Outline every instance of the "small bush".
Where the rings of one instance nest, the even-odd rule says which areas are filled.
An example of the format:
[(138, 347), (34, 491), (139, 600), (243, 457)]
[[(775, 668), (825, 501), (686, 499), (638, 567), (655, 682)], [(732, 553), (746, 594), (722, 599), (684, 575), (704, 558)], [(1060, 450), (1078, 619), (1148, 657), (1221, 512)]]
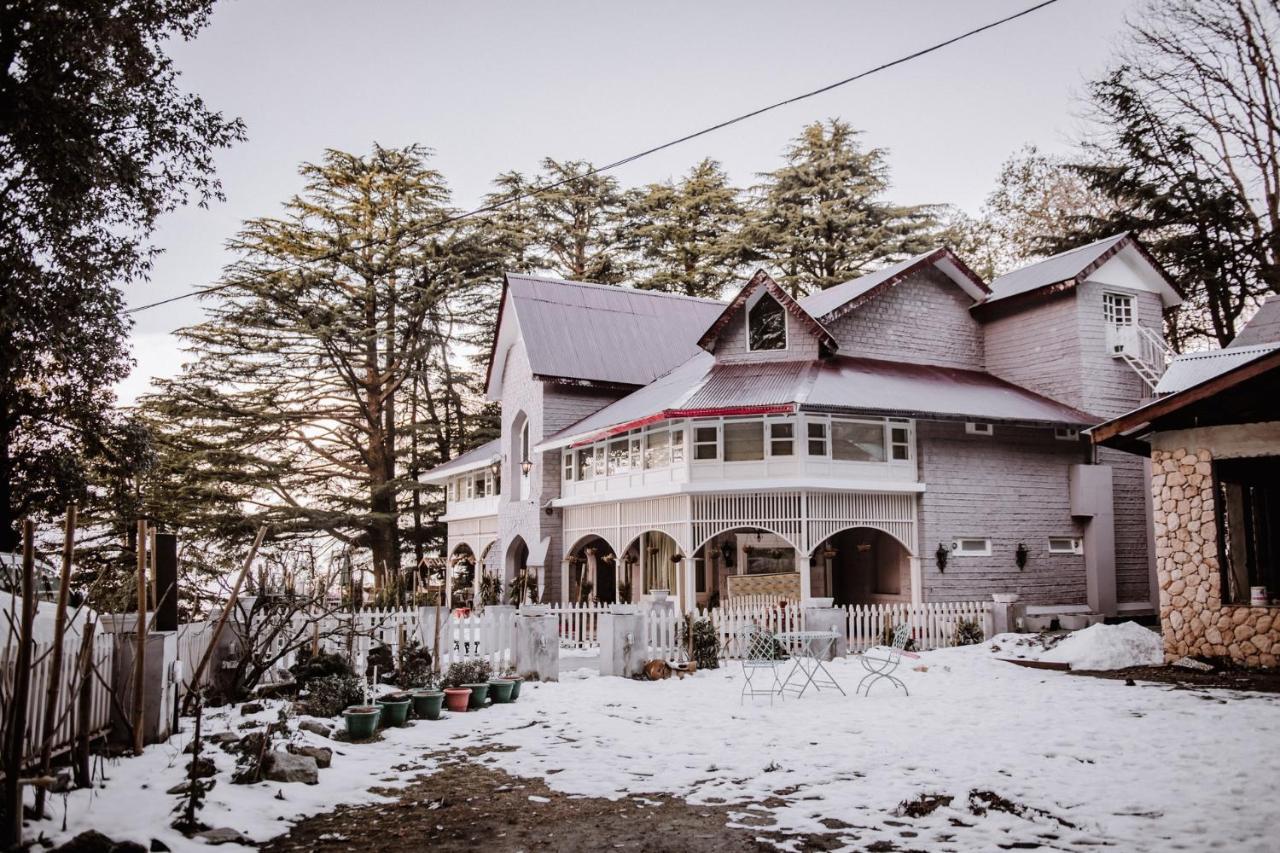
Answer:
[(432, 666), (433, 659), (430, 651), (414, 642), (400, 651), (394, 682), (396, 686), (403, 690), (432, 687), (434, 678)]
[(348, 673), (322, 676), (314, 679), (309, 683), (305, 702), (308, 711), (314, 716), (329, 717), (337, 716), (346, 708), (364, 702), (364, 685), (359, 678)]
[(975, 619), (963, 619), (957, 622), (954, 639), (954, 645), (959, 646), (979, 644), (985, 640), (984, 631), (979, 621)]
[(322, 652), (312, 655), (308, 649), (299, 652), (297, 662), (290, 668), (290, 672), (293, 676), (299, 687), (305, 689), (309, 683), (315, 679), (327, 676), (333, 676), (354, 675), (353, 669), (345, 657), (337, 654)]
[(492, 668), (488, 660), (482, 659), (453, 662), (449, 667), (441, 681), (441, 688), (454, 688), (469, 684), (486, 682), (491, 678)]
[(694, 619), (691, 614), (686, 615), (681, 634), (681, 643), (688, 648), (690, 632), (692, 636), (691, 658), (699, 669), (711, 669), (718, 668), (719, 656), (719, 639), (712, 621), (708, 618)]

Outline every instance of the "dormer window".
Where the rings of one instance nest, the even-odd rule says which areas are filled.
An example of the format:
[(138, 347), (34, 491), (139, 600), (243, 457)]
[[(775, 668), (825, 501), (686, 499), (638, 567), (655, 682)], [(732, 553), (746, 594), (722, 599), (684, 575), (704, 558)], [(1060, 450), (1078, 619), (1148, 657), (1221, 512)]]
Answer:
[(785, 309), (772, 295), (765, 292), (748, 312), (748, 347), (750, 351), (766, 351), (787, 349)]

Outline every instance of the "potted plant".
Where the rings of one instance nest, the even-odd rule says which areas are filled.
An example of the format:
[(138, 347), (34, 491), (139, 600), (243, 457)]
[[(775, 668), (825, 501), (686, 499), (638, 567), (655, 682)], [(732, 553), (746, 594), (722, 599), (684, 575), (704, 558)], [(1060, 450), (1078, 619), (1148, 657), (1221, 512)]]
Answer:
[(411, 692), (413, 708), (415, 716), (421, 719), (438, 721), (445, 698), (445, 693), (439, 689), (431, 688), (421, 688)]
[(349, 737), (353, 742), (370, 738), (376, 730), (381, 714), (381, 707), (374, 705), (358, 705), (349, 707), (342, 712), (346, 725), (346, 729)]
[(480, 659), (452, 662), (441, 683), (444, 688), (446, 702), (451, 711), (476, 710), (483, 707), (488, 697), (491, 666), (487, 660)]
[(376, 701), (382, 710), (381, 724), (388, 727), (401, 727), (405, 725), (412, 702), (411, 696), (406, 693), (394, 693), (383, 697), (379, 697)]
[(488, 686), (489, 698), (493, 704), (504, 704), (512, 701), (512, 694), (514, 690), (515, 684), (512, 680), (504, 678), (491, 678), (488, 682)]

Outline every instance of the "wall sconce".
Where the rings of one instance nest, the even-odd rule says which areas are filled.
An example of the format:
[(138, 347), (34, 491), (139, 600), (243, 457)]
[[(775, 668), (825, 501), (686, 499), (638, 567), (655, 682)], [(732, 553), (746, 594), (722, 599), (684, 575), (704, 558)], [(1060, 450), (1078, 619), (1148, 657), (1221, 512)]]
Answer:
[(533, 466), (532, 461), (526, 458), (520, 464), (520, 468), (523, 475), (527, 477), (530, 473)]
[(1020, 571), (1024, 569), (1028, 559), (1029, 551), (1025, 543), (1019, 542), (1015, 551), (1015, 561)]
[(949, 558), (950, 550), (944, 543), (939, 543), (935, 556), (938, 568), (940, 572), (944, 572)]
[(501, 469), (500, 461), (496, 460), (491, 463), (489, 467), (489, 471), (495, 478), (499, 476)]

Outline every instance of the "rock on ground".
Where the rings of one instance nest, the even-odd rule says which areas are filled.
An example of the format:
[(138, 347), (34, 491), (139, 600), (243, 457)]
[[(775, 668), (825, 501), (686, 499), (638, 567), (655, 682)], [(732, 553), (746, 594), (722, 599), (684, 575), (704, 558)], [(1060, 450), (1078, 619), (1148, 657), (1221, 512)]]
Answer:
[(313, 785), (318, 783), (318, 764), (316, 758), (309, 755), (299, 755), (288, 752), (272, 751), (264, 756), (262, 768), (263, 776), (266, 780), (286, 783), (299, 782)]
[(329, 748), (308, 745), (294, 744), (288, 744), (287, 751), (295, 755), (309, 756), (315, 759), (317, 766), (321, 769), (326, 769), (331, 766), (333, 750)]

